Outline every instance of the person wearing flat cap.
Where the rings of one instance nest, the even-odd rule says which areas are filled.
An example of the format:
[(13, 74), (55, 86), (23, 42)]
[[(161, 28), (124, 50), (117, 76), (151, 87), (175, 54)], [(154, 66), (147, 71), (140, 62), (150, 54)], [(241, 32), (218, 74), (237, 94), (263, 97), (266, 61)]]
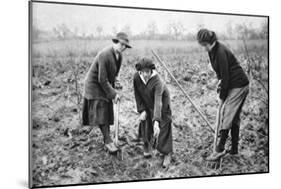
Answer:
[(113, 103), (115, 103), (119, 100), (121, 95), (117, 92), (116, 85), (116, 78), (118, 75), (121, 66), (122, 60), (122, 54), (127, 48), (131, 48), (128, 38), (127, 34), (123, 32), (120, 32), (112, 39), (113, 45), (105, 48), (98, 53), (95, 58), (87, 73), (84, 84), (83, 98), (82, 121), (82, 125), (93, 126), (99, 126), (100, 129), (103, 136), (104, 143), (107, 150), (112, 153), (118, 150), (112, 140), (110, 136), (110, 125), (113, 125), (114, 121)]
[(164, 159), (162, 165), (164, 167), (168, 167), (171, 161), (171, 155), (173, 151), (172, 134), (172, 122), (171, 117), (172, 115), (170, 101), (170, 95), (167, 87), (160, 78), (155, 69), (155, 66), (152, 60), (147, 58), (142, 58), (136, 65), (136, 69), (137, 71), (134, 76), (133, 83), (135, 97), (137, 108), (137, 110), (140, 114), (139, 118), (137, 123), (141, 123), (140, 128), (142, 139), (144, 143), (144, 157), (148, 158), (152, 156), (151, 152), (153, 144), (160, 153), (164, 155)]

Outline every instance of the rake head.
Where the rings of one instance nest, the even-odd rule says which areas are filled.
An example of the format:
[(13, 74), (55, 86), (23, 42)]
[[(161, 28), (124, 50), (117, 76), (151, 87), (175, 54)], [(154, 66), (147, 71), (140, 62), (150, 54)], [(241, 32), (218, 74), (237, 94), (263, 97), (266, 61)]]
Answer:
[(219, 169), (220, 170), (222, 168), (223, 158), (219, 158), (218, 160), (211, 161), (207, 161), (206, 166), (207, 168), (212, 169), (218, 170)]

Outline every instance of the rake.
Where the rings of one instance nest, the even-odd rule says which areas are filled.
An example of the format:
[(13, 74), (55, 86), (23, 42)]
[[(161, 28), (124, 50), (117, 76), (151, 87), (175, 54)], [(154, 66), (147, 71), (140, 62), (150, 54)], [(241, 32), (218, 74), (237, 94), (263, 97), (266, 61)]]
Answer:
[(214, 133), (215, 131), (212, 126), (210, 122), (208, 120), (199, 109), (197, 106), (192, 100), (189, 95), (188, 95), (180, 84), (174, 76), (170, 71), (166, 65), (160, 58), (152, 49), (151, 51), (154, 56), (155, 56), (158, 61), (166, 70), (172, 78), (176, 83), (185, 96), (193, 106), (195, 109), (207, 124), (207, 125), (212, 132)]
[(122, 161), (123, 159), (123, 151), (121, 147), (119, 145), (119, 141), (118, 137), (119, 133), (119, 121), (120, 105), (120, 100), (118, 100), (116, 104), (115, 113), (115, 119), (114, 123), (115, 127), (115, 135), (114, 142), (117, 148), (118, 148), (117, 155), (117, 156), (121, 158)]
[[(209, 127), (210, 131), (215, 134), (213, 148), (213, 152), (215, 152), (216, 145), (217, 143), (219, 126), (220, 122), (220, 112), (222, 105), (221, 103), (219, 106), (219, 107), (216, 119), (216, 123), (214, 127), (211, 124), (208, 120), (199, 109), (195, 103), (192, 100), (189, 95), (188, 95), (180, 84), (174, 76), (170, 71), (166, 65), (160, 58), (157, 54), (157, 53), (152, 50), (151, 51), (152, 53), (160, 64), (164, 67), (167, 72), (176, 83), (185, 96), (193, 106), (196, 111), (198, 112), (202, 119), (206, 122), (208, 127)], [(218, 161), (214, 162), (216, 166), (215, 167), (219, 166), (220, 168), (221, 164), (221, 157)]]

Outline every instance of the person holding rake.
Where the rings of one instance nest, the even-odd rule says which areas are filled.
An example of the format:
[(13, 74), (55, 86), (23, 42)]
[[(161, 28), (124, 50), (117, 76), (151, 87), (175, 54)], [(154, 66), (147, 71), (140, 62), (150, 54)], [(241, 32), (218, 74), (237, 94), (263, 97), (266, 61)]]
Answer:
[(82, 118), (82, 125), (99, 126), (101, 131), (106, 149), (111, 153), (118, 151), (118, 149), (111, 139), (110, 134), (110, 125), (113, 125), (114, 119), (113, 106), (113, 102), (116, 103), (119, 101), (121, 96), (119, 92), (117, 92), (116, 79), (120, 69), (122, 61), (122, 54), (127, 48), (131, 48), (128, 38), (127, 34), (123, 32), (119, 32), (112, 40), (113, 44), (100, 51), (96, 56), (86, 76), (85, 82), (84, 84)]
[(230, 131), (231, 135), (231, 147), (230, 154), (238, 154), (239, 133), (240, 123), (240, 114), (244, 103), (247, 96), (249, 92), (249, 81), (247, 76), (240, 65), (238, 61), (232, 52), (225, 45), (218, 41), (215, 32), (211, 31), (207, 29), (202, 29), (198, 31), (197, 36), (198, 43), (207, 51), (210, 59), (211, 65), (215, 72), (220, 82), (218, 87), (219, 99), (220, 108), (219, 113), (220, 121), (219, 119), (220, 139), (217, 145), (216, 143), (215, 150), (207, 159), (208, 160), (213, 161), (217, 160), (225, 154), (226, 154), (225, 145), (227, 139)]

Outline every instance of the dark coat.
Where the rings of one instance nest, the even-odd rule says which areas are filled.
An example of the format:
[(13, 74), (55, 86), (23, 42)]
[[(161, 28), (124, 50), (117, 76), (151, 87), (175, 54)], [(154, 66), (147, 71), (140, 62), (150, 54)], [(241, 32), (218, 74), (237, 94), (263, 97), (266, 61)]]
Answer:
[(146, 120), (142, 122), (140, 126), (141, 134), (145, 146), (151, 144), (151, 140), (153, 135), (153, 125), (154, 121), (159, 121), (160, 132), (158, 138), (158, 144), (156, 147), (158, 151), (164, 154), (168, 154), (173, 152), (172, 124), (171, 115), (172, 114), (170, 106), (170, 95), (168, 90), (165, 84), (163, 83), (158, 75), (153, 76), (145, 85), (140, 77), (139, 73), (136, 73), (134, 77), (134, 90), (137, 107), (137, 111), (140, 113), (146, 110), (147, 116)]
[(149, 80), (147, 84), (144, 84), (140, 77), (139, 73), (134, 74), (134, 80), (133, 82), (134, 86), (134, 90), (137, 107), (137, 110), (140, 114), (143, 110), (150, 114), (151, 117), (153, 122), (155, 121), (159, 121), (161, 126), (161, 122), (164, 122), (171, 121), (170, 95), (168, 90), (165, 84), (163, 83), (158, 75), (156, 75)]
[(220, 98), (221, 100), (225, 100), (228, 95), (230, 89), (243, 87), (249, 84), (249, 80), (248, 80), (247, 76), (240, 65), (238, 61), (230, 50), (224, 45), (217, 41), (215, 45), (209, 54), (211, 64), (213, 68), (216, 73), (218, 79), (221, 80), (220, 93)]
[(84, 85), (84, 94), (83, 94), (86, 99), (100, 99), (108, 101), (114, 99), (116, 94), (114, 87), (115, 78), (116, 78), (119, 72), (121, 65), (122, 60), (122, 56), (123, 55), (119, 54), (119, 58), (117, 62), (116, 57), (113, 47), (107, 47), (98, 53), (93, 62), (86, 76), (85, 82)]

